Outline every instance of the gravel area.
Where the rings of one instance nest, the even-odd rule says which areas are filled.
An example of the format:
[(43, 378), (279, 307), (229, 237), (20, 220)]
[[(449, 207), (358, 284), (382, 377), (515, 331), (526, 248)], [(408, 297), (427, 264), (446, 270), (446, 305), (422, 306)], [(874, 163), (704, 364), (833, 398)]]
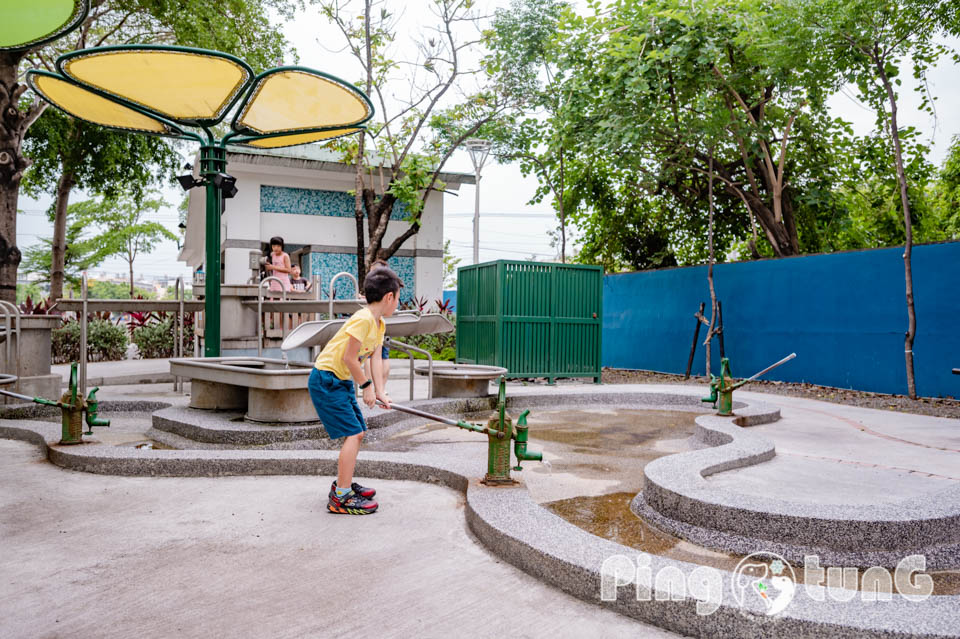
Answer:
[[(960, 400), (951, 397), (943, 398), (934, 398), (924, 397), (913, 400), (903, 395), (894, 395), (836, 388), (804, 383), (794, 383), (758, 380), (744, 387), (752, 391), (800, 397), (876, 409), (948, 418), (960, 418)], [(701, 376), (693, 376), (687, 381), (683, 376), (649, 371), (603, 368), (602, 383), (613, 384), (639, 383), (696, 385), (706, 389), (707, 379)], [(957, 376), (958, 390), (960, 392), (960, 376)]]

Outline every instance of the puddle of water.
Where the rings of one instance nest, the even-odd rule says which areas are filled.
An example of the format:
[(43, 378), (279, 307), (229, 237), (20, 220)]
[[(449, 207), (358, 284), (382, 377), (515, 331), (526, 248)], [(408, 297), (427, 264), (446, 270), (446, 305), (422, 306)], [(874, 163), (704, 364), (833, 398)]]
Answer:
[(174, 450), (174, 448), (157, 441), (151, 440), (140, 442), (136, 442), (132, 444), (122, 444), (119, 446), (131, 446), (136, 449), (155, 450)]
[[(629, 510), (629, 504), (635, 496), (635, 492), (618, 492), (596, 496), (583, 496), (543, 503), (543, 506), (569, 522), (590, 533), (645, 552), (677, 560), (711, 566), (726, 571), (734, 571), (743, 556), (704, 549), (672, 536), (649, 525)], [(960, 595), (960, 571), (929, 572), (934, 584), (934, 595)], [(798, 583), (804, 583), (803, 565), (792, 565)], [(857, 590), (861, 587), (862, 571), (859, 571)]]

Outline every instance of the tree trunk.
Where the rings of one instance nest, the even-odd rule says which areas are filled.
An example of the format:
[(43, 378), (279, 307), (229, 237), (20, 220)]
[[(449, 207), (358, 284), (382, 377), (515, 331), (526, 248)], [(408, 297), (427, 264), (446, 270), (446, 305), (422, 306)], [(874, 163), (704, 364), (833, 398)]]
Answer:
[(715, 329), (718, 311), (713, 275), (714, 257), (714, 223), (713, 178), (713, 149), (710, 152), (708, 186), (708, 247), (709, 251), (708, 272), (708, 284), (711, 302), (711, 313), (706, 338), (704, 343), (705, 351), (706, 375), (709, 381), (712, 370), (711, 363), (711, 344)]
[(129, 268), (129, 282), (130, 286), (129, 293), (130, 298), (133, 299), (135, 290), (134, 283), (134, 278), (133, 261), (132, 259), (128, 262)]
[(24, 171), (29, 165), (29, 161), (21, 154), (21, 144), (28, 115), (19, 110), (18, 102), (26, 87), (17, 83), (17, 75), (22, 53), (0, 52), (0, 300), (15, 302), (17, 271), (22, 255), (16, 243), (17, 208), (20, 182)]
[(63, 297), (63, 293), (65, 277), (65, 262), (66, 240), (67, 214), (70, 193), (76, 182), (74, 174), (69, 171), (63, 171), (59, 179), (56, 192), (53, 241), (51, 251), (50, 297), (55, 300)]
[(908, 328), (905, 334), (904, 349), (908, 396), (913, 399), (917, 398), (914, 373), (913, 350), (913, 345), (916, 332), (916, 317), (914, 304), (911, 260), (912, 246), (912, 234), (911, 211), (909, 202), (907, 184), (903, 167), (902, 152), (898, 129), (896, 97), (882, 64), (877, 60), (877, 68), (887, 94), (890, 105), (890, 115), (891, 133), (893, 141), (895, 165), (904, 217), (905, 233), (905, 243), (903, 256), (905, 273), (905, 284), (908, 319)]

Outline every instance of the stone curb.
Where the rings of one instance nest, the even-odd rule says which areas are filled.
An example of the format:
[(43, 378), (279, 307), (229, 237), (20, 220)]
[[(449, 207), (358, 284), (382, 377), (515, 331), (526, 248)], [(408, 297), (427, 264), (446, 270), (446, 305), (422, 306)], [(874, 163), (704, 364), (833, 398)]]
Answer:
[[(858, 566), (869, 558), (888, 557), (881, 565), (889, 565), (893, 555), (922, 554), (929, 550), (936, 557), (941, 568), (960, 566), (960, 556), (944, 551), (960, 543), (960, 486), (953, 486), (937, 492), (924, 502), (911, 500), (873, 505), (844, 505), (816, 504), (741, 494), (712, 485), (704, 479), (709, 475), (766, 461), (776, 455), (771, 441), (736, 425), (740, 417), (728, 418), (704, 415), (697, 418), (695, 438), (714, 447), (658, 458), (645, 466), (645, 486), (642, 497), (647, 506), (668, 521), (660, 520), (668, 529), (707, 547), (735, 551), (740, 547), (727, 543), (730, 535), (788, 547), (795, 546), (788, 553), (793, 560), (801, 559), (805, 548), (822, 548), (843, 553)], [(763, 415), (764, 405), (755, 404), (739, 411), (748, 422), (772, 417)], [(635, 500), (630, 508), (639, 515), (648, 511)], [(880, 554), (858, 558), (863, 547)]]

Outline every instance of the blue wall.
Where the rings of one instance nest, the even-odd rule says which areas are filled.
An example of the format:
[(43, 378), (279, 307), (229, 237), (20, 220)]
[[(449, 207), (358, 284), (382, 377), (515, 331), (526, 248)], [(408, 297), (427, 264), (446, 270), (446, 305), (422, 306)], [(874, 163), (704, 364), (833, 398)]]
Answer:
[[(734, 376), (749, 376), (794, 351), (797, 358), (766, 375), (765, 379), (802, 382), (887, 393), (907, 393), (903, 343), (907, 325), (902, 248), (895, 248), (717, 265), (714, 270), (716, 293), (723, 305), (725, 348)], [(693, 315), (702, 300), (710, 310), (705, 266), (605, 276), (604, 281), (603, 366), (684, 373), (695, 324)], [(960, 243), (954, 242), (914, 247), (912, 263), (918, 329), (914, 345), (915, 374), (918, 393), (925, 396), (960, 396), (960, 376), (950, 374), (953, 367), (960, 367)], [(705, 369), (703, 342), (706, 326), (702, 327), (693, 372), (702, 375)], [(719, 369), (719, 351), (714, 338), (714, 373)]]
[(451, 289), (447, 290), (444, 290), (442, 296), (442, 301), (445, 302), (448, 300), (451, 300), (452, 308), (452, 312), (456, 314), (457, 294), (457, 289)]

